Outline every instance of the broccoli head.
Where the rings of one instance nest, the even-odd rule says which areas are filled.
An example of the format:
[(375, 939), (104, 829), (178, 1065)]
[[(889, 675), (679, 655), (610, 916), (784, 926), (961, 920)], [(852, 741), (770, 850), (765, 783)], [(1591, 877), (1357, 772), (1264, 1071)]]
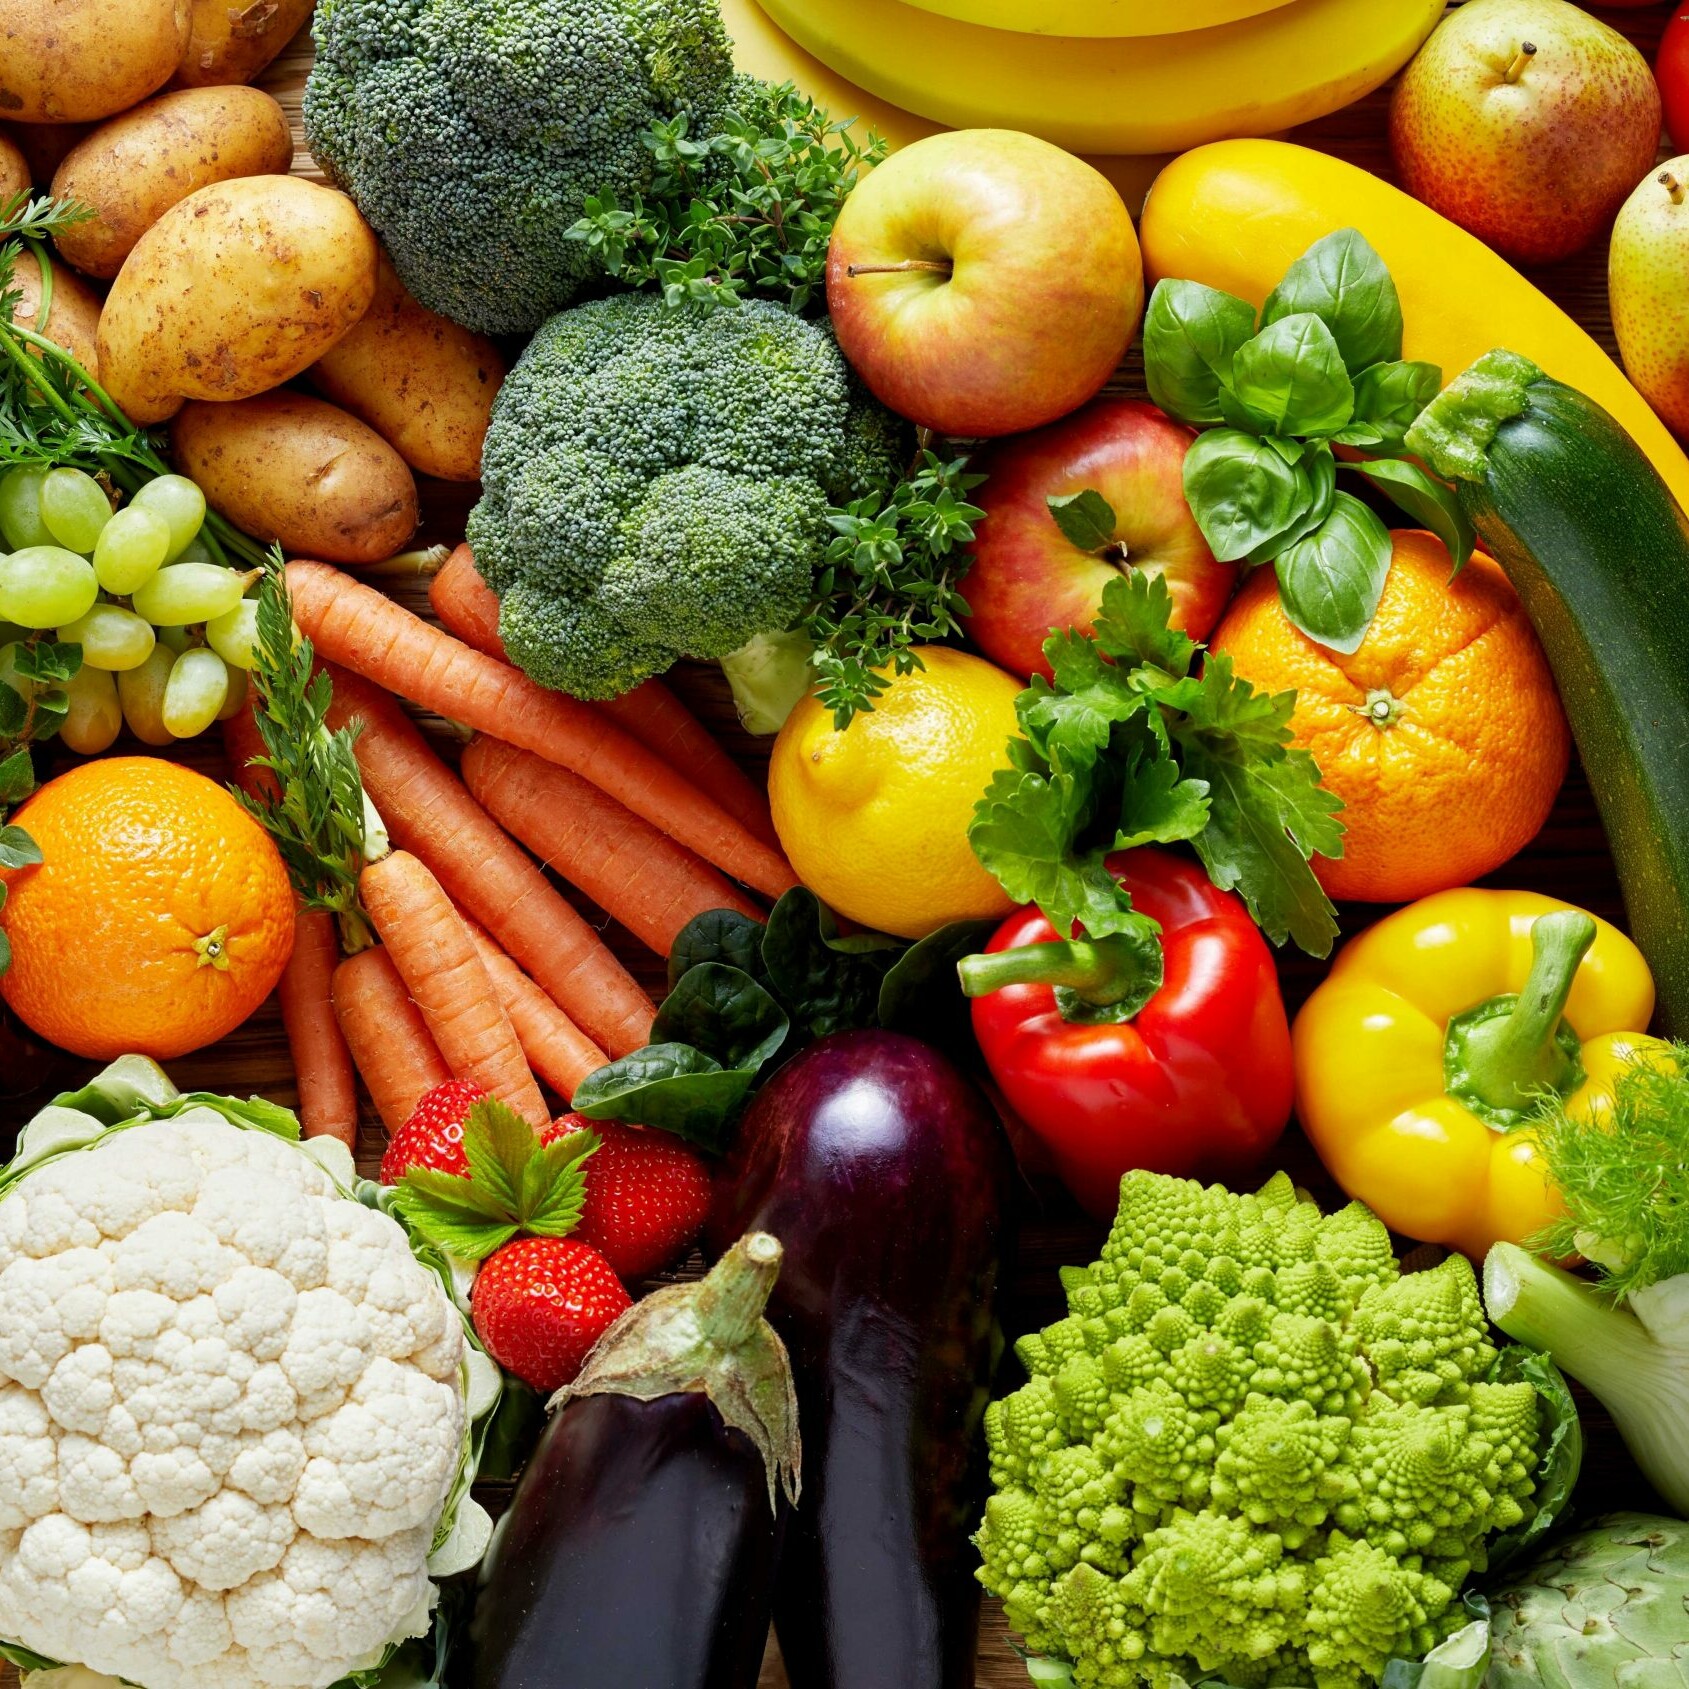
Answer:
[(600, 274), (597, 256), (565, 233), (582, 216), (588, 197), (612, 191), (624, 204), (650, 184), (654, 160), (645, 140), (650, 124), (685, 114), (706, 125), (733, 102), (738, 86), (716, 0), (319, 0), (315, 16), (316, 59), (304, 94), (304, 128), (314, 156), (380, 234), (406, 286), (421, 303), (481, 333), (529, 332), (576, 296), (585, 281)]
[(1070, 1314), (1016, 1345), (1030, 1382), (988, 1409), (985, 1424), (995, 1489), (977, 1536), (983, 1581), (1035, 1652), (1067, 1659), (1082, 1689), (1156, 1689), (1217, 1674), (1231, 1684), (1373, 1689), (1391, 1656), (1417, 1658), (1469, 1618), (1457, 1598), (1464, 1579), (1486, 1565), (1486, 1540), (1532, 1517), (1546, 1411), (1533, 1384), (1491, 1379), (1495, 1355), (1469, 1263), (1457, 1255), (1431, 1271), (1399, 1275), (1384, 1226), (1358, 1203), (1325, 1217), (1280, 1174), (1250, 1197), (1141, 1171), (1123, 1179), (1118, 1216), (1097, 1264), (1062, 1273)]
[(805, 608), (830, 535), (828, 508), (894, 480), (906, 445), (904, 429), (856, 385), (828, 329), (761, 301), (718, 310), (668, 304), (650, 292), (595, 300), (558, 314), (542, 327), (509, 375), (496, 402), (484, 449), (483, 497), (470, 516), (468, 536), (482, 574), (501, 599), (501, 633), (510, 658), (541, 683), (589, 699), (618, 695), (683, 658), (725, 659), (762, 635), (785, 631)]

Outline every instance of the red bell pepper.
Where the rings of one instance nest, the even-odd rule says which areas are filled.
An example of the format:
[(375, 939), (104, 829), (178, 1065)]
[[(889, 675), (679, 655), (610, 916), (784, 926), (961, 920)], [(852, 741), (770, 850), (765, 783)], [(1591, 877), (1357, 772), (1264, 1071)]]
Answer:
[(1239, 897), (1215, 887), (1199, 866), (1162, 850), (1142, 848), (1113, 855), (1106, 864), (1139, 910), (1159, 923), (1162, 968), (1143, 991), (1133, 956), (1103, 942), (1063, 941), (1035, 905), (1008, 917), (981, 954), (960, 963), (978, 1045), (1006, 1100), (1050, 1150), (1063, 1180), (1082, 1205), (1101, 1218), (1114, 1215), (1122, 1173), (1137, 1168), (1173, 1175), (1224, 1178), (1245, 1175), (1278, 1139), (1291, 1113), (1294, 1073), (1288, 1024), (1270, 949)]

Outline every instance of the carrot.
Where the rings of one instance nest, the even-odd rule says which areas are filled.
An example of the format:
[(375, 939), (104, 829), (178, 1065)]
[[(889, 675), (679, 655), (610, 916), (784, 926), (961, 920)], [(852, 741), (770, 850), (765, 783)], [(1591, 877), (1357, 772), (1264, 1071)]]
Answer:
[(474, 921), (465, 916), (465, 923), (515, 1030), (525, 1056), (536, 1073), (567, 1102), (584, 1076), (607, 1064), (607, 1057)]
[(786, 860), (616, 725), (583, 703), (542, 688), (510, 666), (477, 651), (422, 620), (377, 590), (322, 562), (295, 562), (286, 566), (295, 619), (321, 655), (474, 730), (493, 734), (576, 773), (723, 871), (775, 898), (797, 883)]
[(329, 666), (335, 694), (328, 719), (332, 727), (361, 723), (355, 749), (363, 779), (396, 845), (423, 859), (457, 906), (485, 926), (556, 1004), (599, 1045), (618, 1057), (646, 1044), (655, 1010), (650, 998), (534, 863), (487, 814), (434, 752), (395, 700), (359, 677)]
[(760, 920), (763, 912), (725, 879), (674, 842), (565, 769), (495, 739), (478, 735), (465, 749), (461, 770), (473, 796), (504, 826), (566, 880), (578, 887), (658, 954), (666, 956), (686, 922), (708, 909), (730, 908)]
[(331, 981), (341, 957), (334, 916), (322, 911), (301, 911), (296, 915), (294, 948), (279, 985), (280, 1006), (299, 1093), (299, 1109), (305, 1137), (329, 1134), (355, 1149), (358, 1124), (356, 1085), (352, 1056), (335, 1017), (331, 1001)]
[(273, 773), (267, 768), (252, 766), (252, 758), (266, 755), (266, 749), (253, 713), (253, 707), (250, 703), (222, 724), (222, 741), (231, 779), (251, 796), (275, 795), (278, 789)]
[(390, 1135), (400, 1131), (424, 1095), (453, 1077), (386, 950), (368, 949), (340, 963), (333, 973), (331, 995), (335, 1017), (365, 1086)]
[(512, 1026), (465, 925), (436, 878), (418, 858), (401, 850), (365, 867), (358, 880), (361, 900), (454, 1078), (477, 1084), (508, 1104), (537, 1127), (550, 1117)]
[[(715, 798), (719, 805), (767, 844), (779, 846), (765, 793), (739, 766), (673, 692), (654, 678), (621, 695), (594, 705), (694, 785)], [(434, 613), (450, 632), (483, 653), (508, 661), (499, 632), (499, 600), (477, 571), (470, 547), (459, 544), (431, 582), (429, 596)]]

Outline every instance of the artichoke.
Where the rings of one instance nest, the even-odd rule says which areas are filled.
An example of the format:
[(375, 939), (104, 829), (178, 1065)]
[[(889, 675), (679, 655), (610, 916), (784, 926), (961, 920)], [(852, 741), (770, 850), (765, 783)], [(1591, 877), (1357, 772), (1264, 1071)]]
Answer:
[(1491, 1592), (1493, 1654), (1484, 1689), (1689, 1689), (1689, 1523), (1657, 1516), (1627, 1513), (1605, 1517), (1588, 1530), (1562, 1540), (1515, 1582)]

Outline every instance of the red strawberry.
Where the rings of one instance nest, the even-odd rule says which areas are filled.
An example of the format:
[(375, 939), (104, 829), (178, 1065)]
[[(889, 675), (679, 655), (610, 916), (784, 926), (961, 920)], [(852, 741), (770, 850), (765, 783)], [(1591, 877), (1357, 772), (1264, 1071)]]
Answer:
[(464, 1121), (472, 1104), (487, 1094), (483, 1088), (467, 1081), (453, 1080), (440, 1085), (424, 1095), (407, 1121), (392, 1137), (380, 1167), (380, 1183), (395, 1186), (409, 1167), (426, 1167), (461, 1176), (468, 1174), (468, 1165), (463, 1148)]
[(571, 1113), (542, 1130), (543, 1143), (585, 1128), (598, 1133), (601, 1145), (582, 1165), (587, 1193), (573, 1236), (598, 1249), (622, 1280), (640, 1279), (669, 1263), (700, 1235), (710, 1207), (711, 1181), (706, 1162), (671, 1133), (615, 1122), (598, 1122)]
[(472, 1321), (487, 1350), (500, 1365), (545, 1396), (573, 1379), (596, 1340), (633, 1302), (601, 1253), (573, 1238), (521, 1237), (502, 1246), (483, 1263), (476, 1277), (471, 1298)]

